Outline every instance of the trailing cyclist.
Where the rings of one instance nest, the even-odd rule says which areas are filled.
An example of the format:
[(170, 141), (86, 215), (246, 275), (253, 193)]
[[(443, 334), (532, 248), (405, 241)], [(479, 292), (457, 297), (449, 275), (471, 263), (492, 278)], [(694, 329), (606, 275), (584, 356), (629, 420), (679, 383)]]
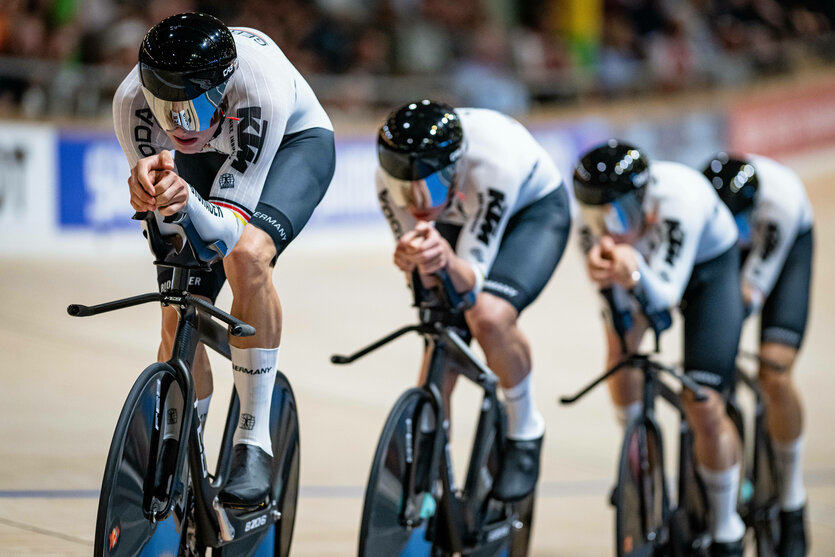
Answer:
[[(507, 116), (491, 110), (458, 108), (427, 99), (405, 104), (391, 112), (378, 131), (379, 168), (376, 175), (378, 199), (397, 241), (393, 256), (395, 265), (407, 274), (417, 270), (424, 280), (439, 269), (446, 269), (458, 291), (476, 293), (476, 304), (465, 313), (465, 325), (485, 352), (487, 363), (499, 378), (507, 408), (507, 448), (500, 477), (493, 489), (493, 496), (504, 501), (518, 501), (532, 492), (536, 486), (545, 423), (535, 404), (531, 371), (532, 363), (529, 342), (516, 323), (520, 313), (537, 297), (555, 270), (562, 255), (570, 229), (569, 200), (560, 175), (549, 156), (521, 124)], [(421, 424), (431, 429), (435, 424)]]
[[(732, 156), (726, 153), (717, 153), (702, 170), (736, 218), (742, 257), (741, 288), (747, 316), (760, 313), (760, 357), (759, 381), (767, 397), (766, 414), (768, 428), (782, 472), (779, 556), (798, 557), (806, 555), (807, 547), (804, 524), (806, 494), (802, 477), (803, 423), (800, 397), (793, 382), (791, 370), (804, 336), (808, 313), (813, 247), (813, 219), (811, 205), (801, 181), (793, 171), (771, 159), (756, 155)], [(770, 368), (769, 361), (777, 364), (781, 369)]]
[[(269, 488), (272, 445), (269, 433), (270, 400), (275, 380), (282, 325), (281, 305), (272, 280), (272, 270), (279, 255), (301, 230), (328, 187), (334, 168), (333, 127), (308, 84), (271, 39), (253, 28), (228, 28), (212, 15), (185, 13), (164, 19), (149, 31), (140, 45), (139, 62), (118, 88), (112, 105), (116, 134), (132, 169), (129, 184), (131, 206), (138, 211), (153, 211), (162, 230), (171, 230), (162, 218), (185, 210), (201, 237), (224, 257), (207, 272), (193, 272), (189, 291), (213, 301), (227, 278), (233, 294), (231, 314), (257, 328), (254, 337), (229, 337), (234, 381), (241, 402), (240, 420), (235, 431), (231, 475), (219, 497), (224, 504), (246, 509), (264, 505)], [(213, 387), (206, 349), (200, 344), (193, 367), (198, 399), (198, 415), (205, 416)], [(161, 362), (170, 356), (177, 320), (175, 308), (162, 307), (162, 338), (158, 355)], [(171, 458), (179, 429), (175, 415), (169, 413), (162, 458)], [(157, 276), (161, 290), (166, 288), (173, 273), (161, 269)], [(177, 406), (178, 389), (170, 389), (168, 407)]]
[[(613, 367), (625, 356), (617, 330), (626, 329), (625, 342), (627, 352), (637, 352), (643, 335), (650, 326), (657, 331), (669, 326), (670, 310), (678, 305), (683, 319), (685, 372), (707, 388), (707, 399), (699, 403), (688, 390), (682, 395), (686, 416), (694, 434), (694, 452), (711, 510), (712, 555), (717, 556), (741, 556), (745, 526), (736, 510), (740, 473), (740, 442), (735, 426), (726, 413), (723, 397), (732, 384), (743, 315), (738, 282), (739, 257), (733, 217), (700, 173), (676, 162), (650, 161), (640, 149), (614, 139), (583, 154), (574, 171), (574, 190), (583, 220), (581, 235), (589, 278), (601, 289), (611, 293), (612, 312), (606, 326), (607, 367)], [(609, 379), (608, 385), (617, 416), (624, 426), (641, 414), (641, 373), (627, 368)]]

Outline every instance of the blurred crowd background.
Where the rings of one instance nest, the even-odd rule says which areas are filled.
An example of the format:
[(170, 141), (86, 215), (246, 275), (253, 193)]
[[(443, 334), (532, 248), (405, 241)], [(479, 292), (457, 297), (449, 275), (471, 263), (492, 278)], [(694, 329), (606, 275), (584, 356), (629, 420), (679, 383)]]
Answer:
[(216, 15), (229, 25), (256, 27), (272, 37), (311, 84), (329, 111), (366, 114), (398, 103), (417, 94), (438, 96), (459, 105), (488, 107), (519, 115), (539, 106), (715, 87), (743, 86), (762, 76), (785, 74), (835, 62), (835, 0), (241, 0), (236, 2), (203, 0), (0, 0), (0, 114), (31, 118), (108, 117), (114, 88), (135, 63), (139, 44), (148, 28), (168, 15), (185, 11), (202, 11)]

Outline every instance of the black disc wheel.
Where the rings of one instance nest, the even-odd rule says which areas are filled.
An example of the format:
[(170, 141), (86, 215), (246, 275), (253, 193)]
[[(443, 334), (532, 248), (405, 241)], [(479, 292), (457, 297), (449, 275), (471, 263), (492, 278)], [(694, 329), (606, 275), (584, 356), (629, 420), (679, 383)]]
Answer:
[(616, 516), (616, 545), (618, 557), (633, 557), (654, 555), (657, 548), (664, 543), (664, 524), (667, 513), (667, 498), (663, 467), (663, 454), (660, 435), (656, 427), (650, 421), (639, 421), (630, 425), (627, 430), (621, 452), (615, 496)]
[[(271, 501), (277, 501), (280, 518), (268, 528), (257, 534), (241, 538), (229, 545), (218, 550), (212, 554), (225, 555), (263, 557), (287, 557), (290, 553), (296, 510), (299, 482), (299, 469), (300, 459), (298, 414), (293, 392), (287, 379), (282, 373), (278, 371), (272, 396), (270, 412), (270, 433), (272, 441), (273, 456), (272, 485), (270, 495)], [(234, 400), (232, 410), (234, 415), (230, 423), (238, 423), (239, 404)]]
[(429, 421), (423, 412), (429, 412), (434, 416), (434, 410), (425, 390), (415, 388), (405, 392), (395, 404), (383, 428), (372, 464), (366, 491), (360, 529), (359, 557), (386, 557), (405, 556), (414, 557), (432, 554), (431, 530), (430, 525), (435, 512), (436, 501), (430, 492), (435, 480), (429, 476), (434, 435), (421, 433), (421, 419)]
[(154, 471), (161, 444), (160, 435), (164, 404), (168, 388), (177, 388), (173, 369), (167, 364), (157, 363), (148, 367), (136, 381), (125, 402), (115, 430), (107, 460), (99, 500), (94, 549), (94, 556), (178, 555), (185, 523), (183, 518), (186, 514), (182, 508), (178, 508), (164, 521), (155, 524), (146, 517), (145, 487), (154, 485), (149, 473)]
[(779, 498), (781, 479), (770, 438), (764, 427), (764, 417), (760, 415), (755, 434), (754, 464), (752, 477), (753, 491), (751, 506), (751, 517), (755, 538), (757, 557), (776, 557), (780, 533), (779, 504)]

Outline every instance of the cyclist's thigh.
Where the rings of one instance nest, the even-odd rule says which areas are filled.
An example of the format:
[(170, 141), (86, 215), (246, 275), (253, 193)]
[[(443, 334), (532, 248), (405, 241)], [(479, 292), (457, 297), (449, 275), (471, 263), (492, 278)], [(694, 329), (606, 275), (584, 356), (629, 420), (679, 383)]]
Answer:
[(552, 275), (565, 249), (571, 226), (570, 203), (564, 184), (511, 217), (504, 233), (494, 262), (486, 278), (484, 291), (507, 300), (519, 313), (536, 299)]
[(780, 274), (771, 292), (764, 303), (761, 316), (761, 342), (783, 344), (796, 349), (800, 349), (807, 325), (813, 250), (813, 234), (811, 229), (798, 236), (789, 252)]
[(709, 261), (695, 265), (682, 300), (681, 309), (684, 320), (684, 368), (696, 381), (724, 393), (732, 384), (735, 373), (735, 364), (743, 318), (743, 305), (739, 277), (739, 250), (734, 246), (723, 254)]
[(270, 168), (258, 203), (249, 222), (269, 234), (276, 246), (276, 258), (300, 232), (325, 194), (332, 178), (335, 166), (335, 151), (332, 131), (321, 128), (312, 128), (284, 136)]

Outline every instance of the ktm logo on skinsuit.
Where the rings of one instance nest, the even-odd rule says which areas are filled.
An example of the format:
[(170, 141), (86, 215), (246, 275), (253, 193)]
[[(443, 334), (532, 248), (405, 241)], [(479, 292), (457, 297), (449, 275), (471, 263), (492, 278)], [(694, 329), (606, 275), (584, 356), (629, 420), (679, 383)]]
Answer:
[(756, 241), (760, 246), (760, 256), (762, 260), (768, 259), (775, 251), (780, 241), (780, 233), (779, 228), (776, 223), (770, 222), (759, 222), (755, 228)]
[(255, 164), (260, 156), (269, 122), (261, 120), (261, 107), (248, 107), (237, 110), (237, 116), (240, 120), (237, 125), (239, 145), (235, 160), (231, 166), (240, 173), (244, 173), (250, 164)]
[(501, 219), (506, 209), (504, 202), (505, 195), (501, 192), (492, 188), (488, 190), (489, 200), (483, 214), (483, 218), (479, 234), (477, 238), (485, 245), (489, 243), (490, 236), (494, 234), (497, 226)]
[(665, 218), (664, 223), (666, 231), (668, 245), (665, 260), (668, 265), (672, 266), (679, 254), (685, 236), (678, 220), (666, 219)]

